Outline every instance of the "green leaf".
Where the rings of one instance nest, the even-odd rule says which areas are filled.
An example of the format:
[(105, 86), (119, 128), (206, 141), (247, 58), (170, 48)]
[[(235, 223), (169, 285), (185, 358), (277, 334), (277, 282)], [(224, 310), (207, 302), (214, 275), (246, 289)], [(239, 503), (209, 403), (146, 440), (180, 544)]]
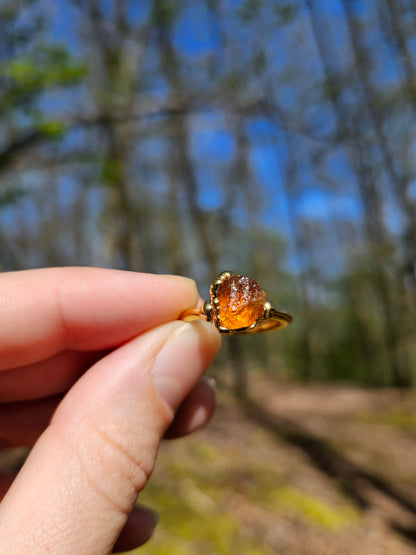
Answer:
[(285, 25), (290, 24), (295, 18), (298, 12), (298, 8), (289, 3), (287, 4), (282, 4), (274, 6), (274, 12), (278, 18), (280, 24)]
[(49, 46), (30, 55), (26, 55), (11, 61), (0, 69), (0, 73), (12, 79), (18, 85), (25, 89), (34, 89), (51, 88), (55, 86), (75, 84), (83, 78), (85, 74), (85, 68), (81, 65), (60, 46)]
[(27, 192), (20, 188), (11, 189), (10, 188), (0, 192), (0, 208), (6, 206), (16, 204)]
[(267, 60), (266, 59), (265, 52), (262, 50), (256, 53), (253, 58), (253, 67), (256, 74), (259, 74), (263, 72), (266, 68), (266, 64)]
[(161, 0), (153, 4), (153, 10), (151, 18), (152, 22), (155, 26), (170, 27), (172, 26), (177, 15), (178, 11), (178, 3), (171, 0)]
[(245, 0), (241, 5), (238, 10), (238, 14), (241, 19), (246, 22), (250, 21), (257, 16), (260, 10), (261, 6), (261, 0)]
[(44, 134), (51, 138), (61, 138), (64, 134), (66, 130), (66, 125), (62, 121), (54, 120), (50, 120), (46, 121), (43, 121), (38, 124), (38, 129)]

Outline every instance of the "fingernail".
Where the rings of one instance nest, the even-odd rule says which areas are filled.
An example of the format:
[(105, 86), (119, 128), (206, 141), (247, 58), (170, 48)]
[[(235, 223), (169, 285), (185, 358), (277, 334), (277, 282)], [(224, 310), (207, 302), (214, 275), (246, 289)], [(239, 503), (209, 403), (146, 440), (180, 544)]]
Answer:
[(147, 542), (152, 536), (159, 520), (159, 515), (157, 512), (150, 508), (140, 504), (135, 506), (133, 510), (130, 514), (126, 524), (123, 529), (121, 534), (114, 547), (114, 553), (129, 552)]
[(145, 506), (141, 504), (136, 504), (136, 510), (141, 511), (141, 517), (144, 513), (145, 514), (147, 518), (149, 526), (149, 529), (151, 526), (153, 530), (154, 529), (158, 523), (160, 518), (160, 514), (155, 510), (154, 509), (147, 506)]
[(217, 380), (214, 377), (210, 376), (204, 376), (202, 379), (208, 383), (212, 389), (216, 389), (217, 384)]
[(215, 345), (218, 344), (217, 332), (212, 325), (202, 321), (194, 322), (177, 322), (175, 329), (170, 335), (155, 358), (152, 372), (153, 382), (160, 395), (171, 408), (175, 409), (197, 382), (210, 362), (216, 351)]

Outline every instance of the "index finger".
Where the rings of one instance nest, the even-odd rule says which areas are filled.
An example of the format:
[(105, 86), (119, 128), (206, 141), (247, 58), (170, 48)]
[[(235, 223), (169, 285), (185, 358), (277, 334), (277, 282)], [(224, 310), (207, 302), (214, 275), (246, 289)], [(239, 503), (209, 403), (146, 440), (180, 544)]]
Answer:
[(98, 268), (73, 267), (30, 270), (0, 274), (0, 369), (15, 367), (47, 358), (65, 349), (82, 350), (108, 349), (118, 345), (148, 329), (161, 323), (176, 319), (183, 309), (195, 306), (198, 296), (195, 283), (188, 278), (140, 273)]

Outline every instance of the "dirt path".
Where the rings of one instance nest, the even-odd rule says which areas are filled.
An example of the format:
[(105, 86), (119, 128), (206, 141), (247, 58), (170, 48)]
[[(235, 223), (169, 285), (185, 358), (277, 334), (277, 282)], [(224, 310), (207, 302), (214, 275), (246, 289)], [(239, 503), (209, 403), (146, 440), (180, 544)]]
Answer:
[[(269, 555), (273, 554), (304, 555), (399, 555), (416, 554), (416, 395), (412, 392), (385, 390), (374, 391), (347, 387), (280, 385), (255, 378), (250, 385), (251, 402), (239, 405), (227, 391), (218, 391), (218, 410), (210, 425), (190, 438), (162, 443), (156, 471), (140, 501), (157, 509), (162, 516), (154, 540), (137, 553), (153, 555)], [(9, 457), (7, 465), (13, 464), (13, 458)]]
[[(318, 386), (305, 388), (292, 385), (276, 387), (269, 383), (257, 381), (253, 387), (253, 402), (246, 412), (251, 419), (261, 425), (279, 442), (283, 441), (287, 447), (295, 450), (294, 456), (301, 465), (307, 464), (292, 483), (304, 491), (310, 492), (323, 500), (332, 500), (334, 495), (356, 507), (359, 517), (355, 525), (350, 527), (345, 537), (339, 538), (330, 533), (323, 544), (328, 547), (328, 553), (416, 553), (416, 447), (416, 396), (412, 393), (388, 390), (370, 391), (361, 389)], [(296, 553), (312, 553), (310, 546), (297, 545)], [(305, 480), (302, 474), (315, 473)]]
[[(212, 423), (195, 438), (163, 445), (154, 483), (144, 498), (161, 512), (161, 525), (154, 541), (144, 552), (151, 554), (165, 553), (164, 549), (178, 545), (178, 554), (277, 554), (314, 555), (337, 554), (402, 555), (416, 553), (416, 396), (412, 393), (386, 390), (368, 391), (362, 389), (319, 386), (276, 385), (256, 379), (251, 388), (253, 401), (242, 408), (225, 393), (220, 393), (217, 413)], [(183, 533), (184, 517), (189, 522), (187, 533)], [(235, 528), (230, 537), (226, 534), (232, 523)], [(222, 542), (215, 535), (210, 526), (215, 527)], [(161, 493), (155, 504), (155, 491)], [(173, 497), (172, 506), (165, 500)]]

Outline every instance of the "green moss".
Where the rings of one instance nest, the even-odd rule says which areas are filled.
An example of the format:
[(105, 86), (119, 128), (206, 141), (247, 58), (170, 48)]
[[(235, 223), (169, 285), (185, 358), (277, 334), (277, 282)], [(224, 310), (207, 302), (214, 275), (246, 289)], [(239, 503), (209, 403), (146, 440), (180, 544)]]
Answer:
[(396, 410), (390, 410), (392, 411), (381, 413), (364, 413), (357, 416), (357, 419), (367, 424), (376, 425), (386, 425), (407, 430), (416, 430), (416, 414), (414, 413)]
[(318, 498), (290, 486), (287, 486), (274, 491), (276, 506), (281, 508), (287, 507), (294, 510), (302, 517), (327, 529), (332, 530), (337, 530), (355, 522), (358, 516), (356, 511), (351, 506), (347, 505), (336, 508), (327, 504)]
[[(188, 553), (229, 555), (229, 553), (254, 554), (256, 547), (245, 537), (239, 521), (231, 514), (222, 511), (215, 503), (205, 502), (205, 496), (204, 492), (189, 490), (178, 497), (172, 495), (170, 491), (165, 491), (164, 502), (163, 506), (156, 502), (153, 493), (154, 489), (150, 487), (147, 493), (152, 499), (152, 506), (157, 505), (161, 515), (159, 526), (164, 532), (157, 535), (149, 542), (145, 552), (153, 555), (176, 554), (187, 555)], [(140, 502), (146, 502), (144, 495)], [(269, 552), (262, 550), (263, 555)], [(251, 550), (246, 550), (246, 544)], [(198, 497), (202, 497), (203, 503)]]
[(206, 442), (198, 441), (200, 442), (190, 443), (189, 448), (189, 453), (195, 456), (204, 461), (208, 462), (212, 462), (218, 459), (221, 453), (215, 446)]
[[(205, 442), (193, 441), (178, 447), (179, 444), (163, 446), (157, 470), (138, 501), (156, 508), (160, 514), (159, 530), (145, 548), (145, 552), (150, 555), (185, 555), (197, 553), (203, 555), (238, 553), (242, 555), (272, 555), (271, 551), (259, 544), (259, 539), (249, 537), (243, 524), (229, 509), (228, 504), (230, 488), (229, 481), (233, 470), (230, 466), (230, 459), (228, 450), (221, 451)], [(250, 461), (246, 461), (246, 466), (250, 467)]]
[(288, 513), (333, 532), (356, 521), (356, 512), (349, 506), (334, 507), (315, 497), (288, 486), (284, 477), (274, 461), (266, 457), (261, 459), (251, 451), (243, 458), (231, 445), (221, 450), (203, 440), (192, 441), (164, 444), (161, 449), (158, 466), (145, 491), (140, 497), (139, 501), (157, 509), (161, 516), (157, 532), (144, 549), (145, 553), (151, 555), (187, 555), (193, 553), (200, 555), (227, 555), (234, 552), (243, 555), (272, 555), (272, 551), (265, 547), (262, 540), (253, 529), (248, 528), (230, 506), (230, 495), (244, 496), (249, 504), (259, 507), (278, 518), (287, 518)]

